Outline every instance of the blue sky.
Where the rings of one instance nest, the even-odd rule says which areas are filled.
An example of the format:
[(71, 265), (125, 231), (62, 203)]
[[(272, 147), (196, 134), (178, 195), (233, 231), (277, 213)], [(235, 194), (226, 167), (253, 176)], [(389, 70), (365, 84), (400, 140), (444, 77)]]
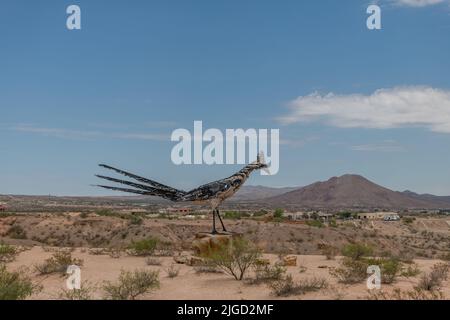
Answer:
[[(366, 1), (205, 1), (71, 1), (53, 0), (41, 1), (3, 0), (0, 5), (0, 194), (104, 195), (109, 193), (89, 186), (99, 181), (92, 175), (101, 172), (96, 164), (105, 162), (186, 189), (229, 175), (240, 167), (235, 165), (174, 166), (169, 155), (174, 144), (169, 138), (175, 128), (193, 129), (193, 120), (202, 120), (205, 128), (279, 128), (282, 141), (279, 174), (270, 177), (254, 175), (248, 184), (273, 186), (299, 186), (347, 173), (357, 173), (392, 189), (450, 195), (450, 71), (450, 2), (443, 0), (393, 0), (376, 2), (382, 7), (382, 30), (370, 31), (366, 28)], [(66, 8), (71, 4), (80, 5), (82, 13), (82, 30), (70, 31), (66, 29)]]

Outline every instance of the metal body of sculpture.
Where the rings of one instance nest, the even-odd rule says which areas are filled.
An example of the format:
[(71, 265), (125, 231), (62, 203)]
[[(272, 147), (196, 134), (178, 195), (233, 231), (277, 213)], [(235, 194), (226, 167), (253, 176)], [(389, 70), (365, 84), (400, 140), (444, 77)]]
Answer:
[(135, 189), (117, 187), (101, 185), (96, 186), (112, 190), (144, 195), (157, 196), (175, 202), (191, 202), (199, 204), (208, 204), (212, 207), (213, 221), (213, 226), (212, 233), (216, 235), (215, 216), (219, 218), (223, 231), (227, 232), (220, 215), (218, 208), (223, 201), (234, 195), (245, 182), (253, 171), (262, 169), (268, 172), (268, 167), (263, 158), (263, 154), (259, 154), (255, 162), (249, 164), (233, 175), (227, 178), (206, 184), (187, 192), (170, 187), (149, 179), (141, 177), (136, 175), (104, 164), (100, 164), (101, 167), (112, 170), (118, 173), (126, 176), (140, 182), (139, 183), (113, 178), (101, 175), (95, 175), (99, 178), (125, 185), (135, 188)]

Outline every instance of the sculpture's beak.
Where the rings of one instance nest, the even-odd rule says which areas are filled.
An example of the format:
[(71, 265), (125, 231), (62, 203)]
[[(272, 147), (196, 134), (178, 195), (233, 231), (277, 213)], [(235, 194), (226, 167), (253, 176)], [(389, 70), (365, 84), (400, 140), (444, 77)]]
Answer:
[(260, 169), (263, 170), (267, 175), (271, 175), (270, 171), (267, 165), (266, 165)]

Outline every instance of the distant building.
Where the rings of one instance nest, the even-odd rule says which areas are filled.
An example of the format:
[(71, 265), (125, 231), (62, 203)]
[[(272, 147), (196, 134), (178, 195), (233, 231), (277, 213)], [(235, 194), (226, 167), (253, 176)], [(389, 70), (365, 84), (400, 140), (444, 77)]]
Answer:
[(331, 219), (334, 215), (330, 213), (316, 212), (296, 212), (292, 213), (285, 213), (282, 215), (292, 221), (307, 220), (317, 220), (319, 219), (323, 221), (327, 221)]
[(297, 212), (291, 213), (285, 212), (284, 214), (283, 212), (283, 217), (287, 218), (288, 220), (295, 221), (303, 220), (305, 219), (305, 215), (304, 212)]
[(398, 213), (394, 212), (372, 212), (370, 213), (358, 213), (357, 216), (358, 219), (376, 220), (395, 221), (400, 220)]
[(167, 208), (159, 210), (159, 213), (166, 214), (175, 214), (184, 215), (188, 215), (191, 213), (191, 209), (186, 207), (170, 207), (168, 208)]

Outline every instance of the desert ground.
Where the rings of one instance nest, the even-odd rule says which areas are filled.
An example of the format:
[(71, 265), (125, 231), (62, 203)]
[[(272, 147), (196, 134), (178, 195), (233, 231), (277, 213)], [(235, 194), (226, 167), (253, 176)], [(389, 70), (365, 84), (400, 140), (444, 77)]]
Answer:
[[(145, 269), (159, 271), (160, 275), (160, 288), (151, 293), (143, 295), (140, 299), (210, 300), (247, 299), (265, 300), (274, 299), (366, 299), (370, 296), (365, 283), (350, 285), (339, 284), (334, 277), (330, 275), (329, 269), (338, 266), (340, 258), (329, 260), (320, 255), (297, 255), (297, 266), (287, 267), (287, 271), (296, 281), (313, 277), (326, 279), (328, 286), (321, 290), (300, 295), (294, 295), (287, 297), (278, 297), (271, 293), (270, 288), (264, 284), (251, 284), (245, 281), (237, 281), (223, 273), (197, 273), (193, 267), (183, 264), (176, 264), (180, 274), (174, 278), (167, 277), (166, 269), (175, 263), (172, 257), (160, 257), (161, 266), (146, 266), (146, 259), (142, 257), (124, 256), (113, 258), (107, 255), (94, 255), (83, 249), (77, 249), (73, 251), (73, 256), (83, 260), (81, 271), (82, 281), (88, 282), (92, 289), (92, 299), (103, 299), (103, 294), (101, 288), (103, 281), (115, 281), (122, 270)], [(37, 294), (30, 297), (30, 299), (59, 299), (59, 293), (66, 287), (66, 279), (58, 274), (47, 276), (42, 276), (35, 274), (34, 279), (43, 285), (43, 290)], [(52, 248), (34, 247), (21, 253), (16, 260), (7, 266), (12, 270), (17, 270), (25, 266), (32, 266), (38, 262), (42, 262), (51, 255)], [(419, 279), (400, 277), (393, 285), (382, 285), (382, 290), (389, 292), (397, 288), (407, 292), (412, 289)], [(414, 260), (421, 271), (428, 272), (439, 260), (423, 259)], [(446, 298), (450, 296), (450, 281), (443, 284), (442, 292)], [(275, 255), (267, 253), (264, 257), (275, 263), (279, 258)]]
[[(333, 272), (341, 267), (344, 259), (339, 253), (350, 244), (363, 244), (373, 248), (372, 255), (376, 257), (395, 257), (401, 261), (404, 269), (410, 268), (417, 271), (406, 274), (400, 270), (392, 283), (382, 285), (381, 291), (390, 294), (401, 289), (404, 298), (417, 287), (422, 277), (432, 271), (433, 265), (448, 264), (450, 252), (450, 218), (438, 216), (416, 217), (399, 221), (340, 221), (318, 225), (305, 222), (276, 221), (266, 217), (255, 219), (225, 219), (225, 223), (229, 229), (242, 235), (262, 251), (262, 259), (272, 267), (283, 264), (283, 258), (287, 256), (296, 257), (296, 266), (284, 266), (285, 276), (290, 275), (295, 283), (318, 278), (326, 284), (314, 290), (277, 296), (269, 280), (255, 283), (255, 268), (249, 268), (243, 280), (239, 281), (217, 269), (212, 272), (204, 272), (195, 266), (180, 262), (177, 257), (193, 257), (192, 241), (197, 233), (211, 229), (209, 217), (193, 220), (158, 218), (141, 215), (136, 219), (128, 215), (107, 213), (97, 211), (88, 213), (78, 212), (15, 213), (3, 214), (0, 218), (0, 242), (18, 249), (17, 255), (6, 263), (7, 270), (24, 272), (37, 284), (42, 286), (40, 291), (32, 294), (26, 299), (63, 299), (61, 294), (66, 286), (66, 276), (62, 273), (41, 274), (36, 267), (60, 251), (69, 252), (73, 258), (82, 259), (81, 274), (82, 283), (89, 288), (89, 298), (94, 299), (105, 299), (103, 287), (106, 281), (115, 282), (122, 271), (146, 270), (159, 272), (159, 288), (141, 295), (138, 299), (262, 299), (372, 299), (364, 280), (356, 283), (341, 282)], [(164, 244), (166, 253), (147, 256), (135, 256), (128, 251), (130, 243), (137, 242), (153, 237)], [(447, 276), (439, 285), (440, 298), (450, 299), (450, 283)], [(169, 268), (176, 271), (176, 276), (169, 277)], [(435, 299), (436, 297), (426, 296), (421, 298)], [(395, 295), (387, 298), (395, 300)]]

